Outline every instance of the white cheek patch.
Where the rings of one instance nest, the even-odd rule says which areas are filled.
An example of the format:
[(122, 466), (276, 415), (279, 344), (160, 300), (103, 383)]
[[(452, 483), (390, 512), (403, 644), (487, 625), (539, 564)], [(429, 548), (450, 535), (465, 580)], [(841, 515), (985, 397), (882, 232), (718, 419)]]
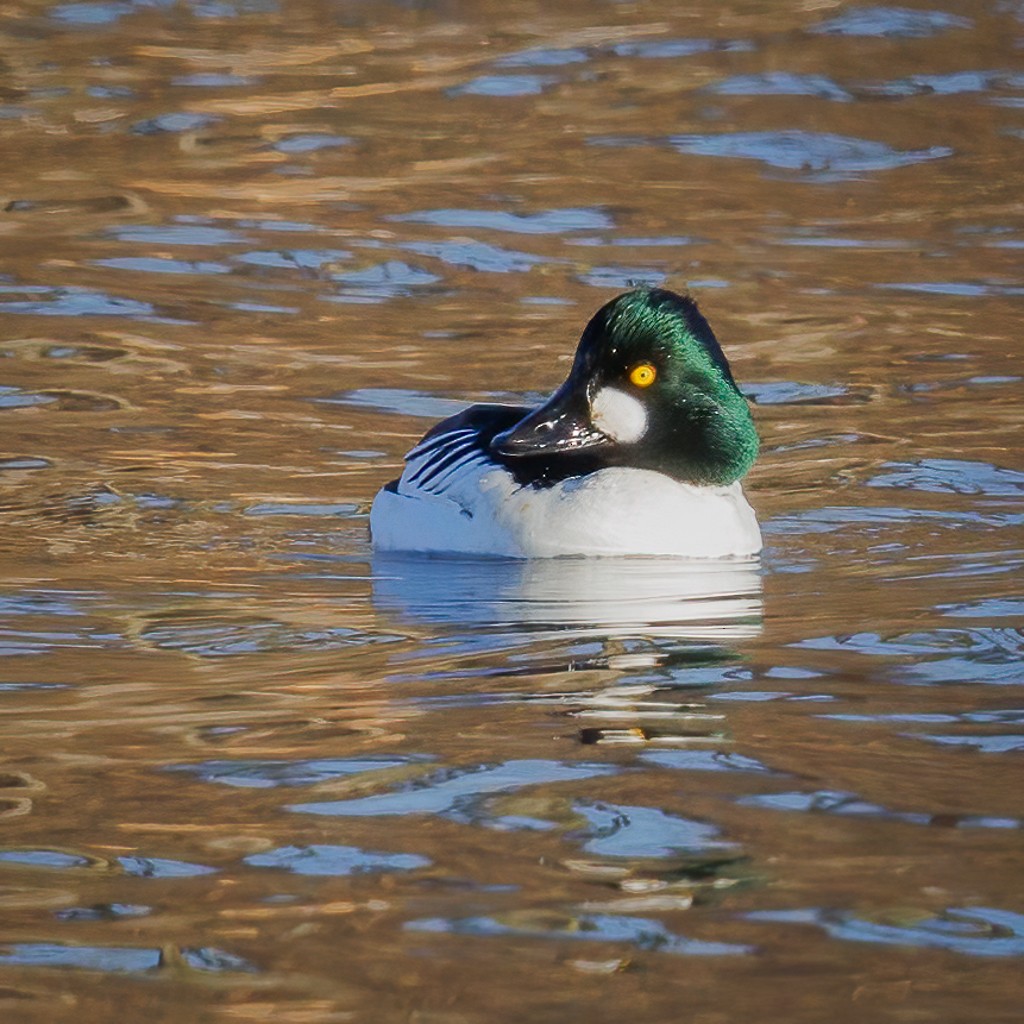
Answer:
[(613, 440), (620, 443), (634, 443), (640, 440), (646, 432), (648, 423), (647, 412), (642, 402), (621, 390), (611, 387), (606, 387), (598, 391), (591, 403), (591, 418), (595, 427)]

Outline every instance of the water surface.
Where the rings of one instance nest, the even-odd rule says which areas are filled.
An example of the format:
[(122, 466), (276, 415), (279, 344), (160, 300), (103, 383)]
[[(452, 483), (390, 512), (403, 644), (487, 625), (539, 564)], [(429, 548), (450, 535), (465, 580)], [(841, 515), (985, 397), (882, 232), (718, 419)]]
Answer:
[[(1024, 124), (1024, 9), (1015, 1), (903, 6), (792, 3), (478, 4), (97, 1), (6, 5), (2, 21), (0, 245), (0, 579), (0, 1016), (15, 1021), (620, 1022), (1012, 1021), (1019, 1017), (1024, 930), (1020, 761), (1024, 747), (1024, 464), (1020, 452)], [(562, 379), (581, 327), (600, 304), (635, 281), (693, 291), (719, 335), (763, 433), (763, 453), (748, 482), (768, 543), (760, 563), (688, 567), (653, 560), (530, 564), (373, 557), (366, 537), (369, 500), (429, 424), (473, 401), (537, 401)]]

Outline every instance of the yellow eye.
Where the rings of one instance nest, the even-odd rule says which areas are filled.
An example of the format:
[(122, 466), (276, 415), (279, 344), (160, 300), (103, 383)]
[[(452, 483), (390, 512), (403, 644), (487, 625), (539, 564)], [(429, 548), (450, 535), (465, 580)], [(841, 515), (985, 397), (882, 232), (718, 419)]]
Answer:
[(640, 363), (629, 371), (629, 379), (631, 383), (640, 388), (645, 388), (654, 383), (657, 374), (654, 366), (648, 363)]

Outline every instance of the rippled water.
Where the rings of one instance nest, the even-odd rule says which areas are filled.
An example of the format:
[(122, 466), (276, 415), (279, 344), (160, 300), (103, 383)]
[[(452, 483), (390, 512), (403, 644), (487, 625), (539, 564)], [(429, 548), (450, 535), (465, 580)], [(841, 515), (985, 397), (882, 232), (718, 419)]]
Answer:
[[(102, 0), (6, 5), (0, 18), (0, 246), (0, 467), (3, 585), (0, 597), (0, 1015), (6, 1021), (490, 1022), (495, 1021), (1017, 1021), (1021, 999), (1024, 704), (1024, 464), (1020, 449), (1024, 129), (1024, 7), (1015, 0), (909, 7), (800, 2), (507, 5)], [(749, 488), (769, 545), (760, 563), (690, 567), (655, 560), (519, 563), (373, 558), (365, 529), (370, 499), (429, 423), (475, 400), (536, 400), (559, 382), (589, 313), (632, 281), (692, 290), (721, 337), (765, 439)]]

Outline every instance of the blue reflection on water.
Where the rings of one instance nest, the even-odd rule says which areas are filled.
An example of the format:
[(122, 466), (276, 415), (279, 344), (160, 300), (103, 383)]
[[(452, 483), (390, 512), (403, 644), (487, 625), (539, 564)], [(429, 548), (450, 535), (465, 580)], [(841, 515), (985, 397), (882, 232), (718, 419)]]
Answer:
[(807, 383), (792, 381), (779, 381), (777, 382), (756, 382), (742, 385), (741, 389), (747, 398), (759, 405), (769, 405), (860, 404), (870, 399), (870, 393), (857, 388), (841, 384)]
[(93, 863), (89, 858), (56, 850), (38, 849), (0, 851), (0, 863), (15, 864), (36, 867), (59, 869), (64, 869), (86, 867)]
[(351, 503), (323, 504), (292, 502), (261, 502), (247, 507), (243, 511), (243, 515), (260, 517), (277, 516), (321, 517), (327, 516), (348, 517), (357, 511), (359, 506)]
[(884, 488), (901, 488), (934, 493), (951, 493), (992, 497), (1024, 498), (1024, 472), (994, 465), (983, 461), (926, 458), (914, 461), (886, 463), (881, 467), (883, 471), (866, 482), (870, 486)]
[(109, 228), (106, 233), (110, 236), (122, 241), (158, 245), (179, 245), (216, 246), (245, 243), (251, 241), (243, 235), (231, 230), (209, 225), (180, 221), (175, 223), (152, 225), (121, 225)]
[[(1019, 727), (1024, 724), (1024, 711), (1016, 709), (981, 711), (955, 714), (929, 713), (880, 714), (835, 714), (821, 716), (833, 720), (851, 722), (891, 722), (915, 725), (978, 724), (982, 725)], [(1012, 753), (1024, 750), (1024, 735), (1012, 732), (981, 733), (928, 733), (908, 732), (900, 734), (905, 738), (920, 740), (947, 747), (972, 749), (984, 754), (999, 754)], [(1000, 827), (1016, 827), (1017, 819), (997, 819), (1009, 823)]]
[(344, 261), (352, 256), (351, 251), (338, 249), (315, 250), (303, 249), (275, 249), (273, 250), (256, 250), (237, 255), (234, 259), (239, 263), (274, 269), (301, 270), (317, 270), (325, 264)]
[(903, 659), (889, 668), (890, 678), (895, 682), (928, 683), (966, 682), (1004, 685), (1020, 683), (1024, 678), (1024, 632), (1011, 628), (978, 627), (971, 629), (937, 629), (887, 637), (876, 633), (866, 632), (809, 639), (794, 643), (794, 647), (824, 651), (846, 651), (859, 654)]
[[(27, 682), (23, 683), (0, 683), (0, 692), (14, 692), (44, 690), (61, 690), (70, 688), (70, 684), (47, 683), (38, 683)], [(0, 645), (0, 653), (10, 653), (3, 650)]]
[(979, 711), (968, 711), (956, 713), (937, 713), (851, 714), (827, 714), (820, 717), (841, 721), (862, 722), (894, 722), (928, 724), (958, 723), (993, 724), (1007, 723), (1024, 725), (1024, 709), (991, 709)]
[(487, 75), (478, 77), (462, 85), (449, 89), (448, 94), (453, 96), (464, 95), (474, 95), (498, 97), (517, 97), (541, 94), (545, 89), (557, 80), (549, 76), (520, 74), (521, 75)]
[[(126, 875), (149, 878), (178, 878), (193, 877), (216, 873), (217, 869), (208, 866), (169, 859), (138, 856), (121, 856), (116, 860)], [(105, 863), (83, 855), (48, 849), (16, 849), (0, 851), (0, 863), (61, 870), (95, 867)]]
[(330, 396), (314, 399), (319, 403), (343, 405), (372, 409), (379, 412), (396, 413), (428, 419), (437, 419), (454, 415), (467, 407), (467, 401), (440, 397), (410, 389), (396, 388), (362, 388), (356, 390), (340, 392)]
[(243, 788), (273, 788), (281, 786), (305, 786), (362, 773), (397, 768), (409, 763), (428, 760), (423, 754), (412, 757), (386, 756), (363, 758), (329, 758), (297, 761), (244, 759), (234, 760), (212, 760), (199, 763), (169, 766), (163, 770), (193, 774), (205, 781)]
[(875, 284), (874, 287), (881, 290), (902, 291), (965, 297), (1012, 296), (1024, 295), (1024, 285), (1006, 285), (998, 283), (982, 283), (958, 281), (937, 281), (917, 282), (909, 281), (907, 282), (886, 282)]
[(578, 279), (583, 283), (598, 288), (609, 289), (630, 288), (639, 285), (654, 287), (664, 284), (667, 279), (667, 272), (647, 267), (609, 265), (591, 267), (587, 272), (580, 274)]
[(423, 256), (436, 258), (449, 265), (483, 272), (504, 273), (529, 271), (534, 266), (551, 261), (546, 258), (519, 251), (510, 250), (476, 241), (463, 239), (440, 242), (426, 242), (404, 243), (402, 247)]
[(976, 735), (914, 734), (907, 734), (912, 737), (945, 746), (972, 748), (986, 754), (1015, 752), (1024, 751), (1024, 734)]
[(756, 160), (781, 170), (800, 173), (800, 180), (815, 182), (841, 181), (858, 176), (862, 172), (882, 171), (951, 156), (954, 152), (950, 147), (934, 146), (924, 150), (900, 151), (882, 143), (865, 139), (799, 130), (680, 135), (662, 139), (639, 136), (596, 136), (589, 139), (589, 144), (610, 147), (668, 145), (682, 153), (705, 156)]
[(425, 919), (408, 922), (405, 928), (416, 931), (482, 936), (515, 936), (580, 941), (625, 942), (644, 950), (687, 955), (741, 955), (753, 952), (753, 946), (689, 939), (671, 932), (661, 922), (633, 916), (587, 913), (545, 922), (539, 919), (531, 926), (528, 920), (514, 918), (508, 922), (496, 917), (483, 916), (457, 919)]
[(340, 283), (343, 287), (339, 294), (320, 296), (329, 301), (382, 302), (391, 298), (411, 295), (415, 289), (440, 282), (441, 278), (423, 269), (398, 260), (389, 260), (360, 270), (347, 271), (333, 274), (332, 278)]
[(591, 58), (585, 50), (575, 48), (555, 49), (538, 48), (521, 51), (507, 55), (494, 62), (496, 67), (554, 67), (586, 62)]
[(52, 943), (30, 943), (0, 944), (0, 964), (42, 967), (76, 968), (110, 972), (135, 972), (153, 970), (161, 964), (161, 949), (76, 946), (71, 946)]
[(155, 257), (139, 256), (106, 258), (93, 261), (95, 265), (109, 268), (149, 273), (186, 274), (195, 274), (208, 275), (229, 273), (232, 269), (227, 265), (219, 262), (177, 260), (164, 257)]
[[(984, 513), (967, 510), (957, 511), (894, 507), (839, 506), (819, 508), (773, 518), (762, 525), (763, 532), (770, 534), (830, 533), (856, 526), (878, 530), (889, 526), (927, 523), (931, 525), (951, 529), (993, 527), (1016, 527), (1024, 525), (1024, 513)], [(970, 570), (965, 566), (960, 566), (952, 574), (964, 575)], [(952, 554), (950, 558), (961, 557)]]
[(799, 74), (783, 71), (771, 71), (760, 74), (739, 75), (708, 86), (706, 91), (721, 95), (783, 95), (812, 96), (842, 102), (852, 101), (854, 96), (825, 76), (812, 74)]
[[(132, 973), (152, 971), (165, 965), (164, 950), (156, 948), (107, 947), (101, 946), (74, 946), (56, 943), (25, 942), (0, 945), (0, 964), (18, 966), (71, 968), (116, 973)], [(242, 957), (211, 947), (186, 947), (178, 951), (183, 963), (192, 969), (204, 972), (232, 972), (253, 973), (258, 969)]]
[(175, 77), (171, 82), (172, 86), (192, 88), (213, 88), (238, 87), (255, 85), (260, 79), (228, 73), (198, 72)]
[(13, 616), (45, 616), (78, 617), (88, 614), (83, 606), (88, 598), (95, 598), (95, 594), (87, 592), (51, 592), (27, 590), (0, 596), (0, 617)]
[[(0, 385), (0, 409), (22, 408), (45, 404), (56, 401), (55, 396), (24, 391), (18, 387)], [(0, 303), (0, 311), (4, 309), (4, 304)]]
[(668, 143), (680, 152), (698, 155), (757, 160), (775, 168), (813, 175), (820, 180), (838, 179), (862, 172), (881, 171), (949, 156), (954, 152), (948, 147), (938, 146), (916, 151), (900, 151), (880, 142), (865, 139), (799, 130), (785, 130), (681, 135), (669, 137)]
[(893, 6), (852, 8), (835, 17), (808, 29), (812, 33), (828, 35), (923, 38), (948, 30), (969, 28), (974, 24), (970, 19), (936, 10), (918, 10)]
[(383, 794), (353, 799), (292, 805), (287, 809), (299, 812), (337, 816), (374, 816), (420, 814), (442, 814), (462, 819), (474, 817), (475, 804), (480, 797), (487, 794), (513, 791), (527, 786), (573, 781), (615, 773), (618, 769), (613, 766), (593, 764), (565, 764), (547, 760), (529, 759), (496, 764), (444, 769), (409, 783), (398, 790)]
[(616, 44), (611, 47), (611, 51), (614, 55), (624, 57), (637, 57), (643, 59), (672, 59), (692, 56), (717, 51), (747, 51), (755, 49), (752, 43), (744, 40), (718, 40), (706, 38), (678, 38), (665, 40), (643, 40)]
[(368, 851), (352, 846), (315, 844), (307, 847), (288, 846), (264, 853), (247, 856), (244, 860), (249, 866), (283, 869), (302, 875), (321, 876), (345, 876), (355, 874), (394, 871), (407, 871), (428, 866), (431, 862), (428, 858), (415, 854)]
[(274, 149), (284, 153), (295, 154), (315, 152), (346, 146), (352, 143), (353, 139), (349, 137), (322, 132), (291, 134), (279, 140), (272, 145)]
[(146, 916), (153, 912), (153, 908), (145, 905), (114, 902), (105, 904), (97, 904), (86, 907), (72, 907), (55, 911), (54, 916), (57, 920), (68, 921), (105, 921), (136, 917)]
[(106, 2), (87, 2), (60, 4), (51, 7), (48, 13), (53, 20), (68, 25), (86, 27), (95, 27), (113, 24), (123, 17), (133, 12), (135, 5), (125, 0), (106, 0)]
[(874, 84), (862, 88), (871, 94), (898, 97), (904, 97), (922, 95), (953, 95), (988, 91), (1000, 83), (1002, 76), (993, 71), (958, 71), (944, 74), (921, 74), (902, 79)]
[(186, 651), (203, 658), (234, 657), (268, 651), (327, 650), (381, 643), (395, 642), (401, 638), (391, 634), (369, 634), (347, 626), (324, 626), (319, 629), (303, 629), (275, 621), (242, 617), (234, 619), (228, 614), (213, 609), (200, 614), (175, 613), (154, 617), (139, 634), (145, 643), (161, 649)]
[(185, 947), (178, 950), (183, 963), (195, 970), (206, 972), (237, 972), (250, 974), (258, 972), (256, 966), (242, 957), (232, 953), (213, 947)]
[(968, 908), (951, 908), (912, 924), (891, 924), (869, 920), (844, 910), (807, 909), (756, 911), (745, 914), (746, 919), (754, 921), (815, 925), (824, 929), (831, 937), (850, 941), (944, 949), (968, 955), (1002, 957), (1024, 955), (1024, 915), (996, 908), (972, 907)]
[(577, 802), (573, 808), (588, 821), (588, 828), (580, 833), (570, 834), (566, 838), (584, 838), (583, 848), (589, 853), (610, 857), (649, 858), (663, 858), (683, 853), (732, 848), (735, 844), (721, 840), (716, 826), (674, 815), (657, 808), (599, 803)]
[(149, 319), (156, 318), (156, 310), (150, 303), (111, 295), (82, 287), (67, 286), (63, 287), (21, 289), (16, 290), (42, 293), (35, 300), (0, 301), (0, 313), (74, 317), (87, 316), (104, 316)]
[(181, 111), (167, 113), (135, 123), (131, 128), (132, 133), (139, 135), (178, 134), (194, 131), (210, 126), (220, 120), (218, 117), (193, 112)]
[(404, 214), (389, 215), (386, 219), (393, 221), (419, 223), (461, 228), (474, 227), (521, 234), (561, 234), (568, 231), (608, 229), (614, 225), (611, 217), (604, 211), (598, 208), (559, 208), (528, 214), (499, 210), (450, 208), (446, 209), (425, 210)]
[(216, 873), (218, 869), (204, 865), (168, 859), (137, 856), (123, 856), (116, 859), (127, 874), (135, 877), (152, 878), (177, 878), (194, 877)]
[(685, 771), (731, 772), (754, 772), (774, 774), (773, 770), (754, 758), (733, 752), (714, 750), (685, 749), (681, 750), (654, 750), (646, 751), (640, 755), (640, 760), (663, 768)]
[(829, 790), (810, 792), (796, 791), (739, 797), (736, 802), (741, 805), (788, 812), (821, 813), (846, 817), (863, 817), (926, 826), (1009, 829), (1020, 828), (1021, 822), (1015, 818), (970, 815), (934, 814), (923, 812), (896, 811), (862, 799), (851, 793)]

